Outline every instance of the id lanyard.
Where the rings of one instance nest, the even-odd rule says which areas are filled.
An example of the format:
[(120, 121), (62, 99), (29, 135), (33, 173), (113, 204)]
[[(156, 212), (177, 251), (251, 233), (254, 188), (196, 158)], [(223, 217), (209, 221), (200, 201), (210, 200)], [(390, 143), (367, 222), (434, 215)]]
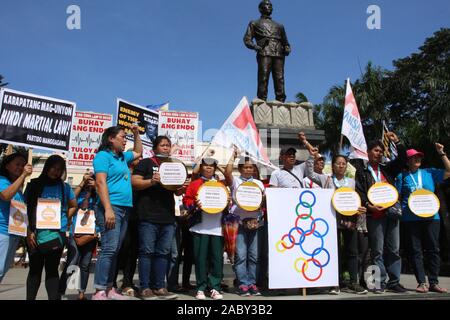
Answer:
[(349, 182), (347, 177), (344, 177), (344, 183), (342, 184), (338, 181), (335, 175), (333, 175), (333, 182), (336, 188), (339, 189), (339, 188), (348, 186), (348, 184)]
[(253, 177), (248, 178), (244, 178), (241, 174), (240, 179), (244, 182), (252, 182), (253, 181)]
[(415, 190), (421, 189), (423, 188), (422, 181), (422, 176), (420, 168), (418, 171), (418, 184), (416, 181), (414, 177), (410, 172), (409, 175), (411, 178), (415, 186)]
[(371, 165), (369, 163), (368, 168), (368, 169), (373, 177), (376, 183), (381, 182), (381, 173), (379, 165), (378, 165), (377, 169), (377, 173), (376, 175)]

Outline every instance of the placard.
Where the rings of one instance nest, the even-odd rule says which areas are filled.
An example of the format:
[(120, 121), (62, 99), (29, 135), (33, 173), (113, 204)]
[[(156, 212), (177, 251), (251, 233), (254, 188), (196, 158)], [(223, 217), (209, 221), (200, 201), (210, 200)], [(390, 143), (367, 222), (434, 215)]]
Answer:
[(409, 196), (408, 201), (408, 205), (412, 213), (422, 218), (428, 218), (433, 216), (439, 211), (440, 207), (440, 202), (437, 196), (432, 192), (428, 190), (424, 189), (418, 189)]
[(390, 207), (395, 204), (398, 200), (398, 192), (396, 188), (390, 184), (384, 182), (380, 182), (374, 184), (368, 191), (367, 195), (369, 200), (373, 205), (377, 205), (382, 207), (385, 209)]
[(61, 201), (58, 199), (47, 199), (39, 198), (38, 201), (36, 211), (36, 229), (55, 229), (59, 230), (61, 227)]
[(163, 187), (168, 187), (171, 189), (175, 188), (176, 189), (181, 187), (185, 182), (187, 178), (187, 170), (184, 164), (180, 162), (174, 161), (175, 162), (170, 161), (162, 162), (159, 168), (160, 177), (160, 181)]
[(8, 229), (8, 233), (24, 237), (27, 236), (28, 217), (27, 214), (27, 207), (25, 203), (15, 200), (11, 200), (10, 205), (10, 209)]
[(247, 181), (241, 184), (240, 184), (235, 193), (235, 200), (237, 205), (242, 209), (251, 212), (259, 210), (261, 206), (263, 198), (263, 193), (259, 186), (255, 182)]
[(206, 181), (199, 189), (197, 195), (197, 199), (199, 199), (202, 205), (201, 209), (207, 213), (212, 214), (216, 214), (221, 212), (225, 209), (228, 204), (229, 194), (228, 190), (222, 183), (215, 181)]
[(332, 198), (332, 202), (334, 209), (342, 215), (347, 216), (352, 216), (357, 214), (359, 206), (361, 208), (361, 199), (357, 192), (356, 192), (351, 188), (345, 187), (336, 189), (334, 193)]
[(94, 234), (95, 232), (95, 215), (94, 210), (86, 210), (78, 209), (76, 223), (74, 231), (74, 234)]

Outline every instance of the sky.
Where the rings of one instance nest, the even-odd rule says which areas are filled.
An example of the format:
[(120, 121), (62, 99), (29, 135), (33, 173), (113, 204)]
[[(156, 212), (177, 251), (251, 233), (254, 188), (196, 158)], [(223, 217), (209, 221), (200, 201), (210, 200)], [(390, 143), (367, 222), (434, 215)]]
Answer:
[[(203, 130), (220, 127), (244, 95), (251, 100), (256, 97), (257, 67), (255, 52), (244, 47), (243, 37), (249, 21), (259, 18), (258, 5), (260, 0), (128, 0), (0, 0), (0, 72), (11, 89), (77, 102), (77, 110), (110, 113), (116, 118), (116, 99), (120, 98), (143, 106), (169, 101), (171, 110), (199, 112)], [(332, 85), (343, 85), (346, 78), (357, 79), (369, 60), (378, 66), (392, 70), (392, 60), (405, 57), (418, 50), (425, 40), (441, 28), (450, 26), (450, 0), (410, 0), (382, 1), (348, 0), (344, 1), (328, 0), (305, 1), (299, 0), (273, 0), (273, 19), (284, 24), (293, 53), (286, 58), (285, 73), (287, 101), (295, 101), (295, 95), (301, 90), (312, 103), (321, 103)], [(81, 13), (81, 30), (69, 30), (65, 24), (70, 15), (66, 11), (71, 4), (79, 6)], [(370, 5), (378, 5), (381, 13), (381, 30), (369, 30), (365, 22), (371, 16), (366, 11)], [(269, 82), (269, 100), (274, 99), (273, 84)]]

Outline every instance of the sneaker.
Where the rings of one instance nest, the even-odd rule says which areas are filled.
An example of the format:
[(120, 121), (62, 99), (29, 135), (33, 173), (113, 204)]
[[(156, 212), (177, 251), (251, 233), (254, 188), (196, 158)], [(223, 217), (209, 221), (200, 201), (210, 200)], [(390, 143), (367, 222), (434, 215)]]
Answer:
[(107, 296), (108, 299), (113, 300), (128, 300), (128, 297), (125, 296), (117, 292), (115, 288), (111, 288), (108, 293)]
[(204, 295), (204, 291), (197, 291), (197, 293), (195, 297), (198, 300), (205, 300), (206, 298), (205, 293)]
[(399, 293), (407, 293), (408, 291), (404, 286), (399, 283), (397, 283), (397, 284), (393, 286), (388, 288), (388, 289), (390, 292)]
[(429, 288), (429, 291), (439, 293), (447, 293), (448, 290), (445, 288), (440, 287), (438, 284), (431, 284)]
[(159, 288), (161, 289), (157, 289), (153, 290), (154, 295), (159, 299), (164, 300), (170, 300), (177, 299), (178, 297), (178, 295), (174, 293), (169, 292), (166, 288)]
[(141, 291), (140, 291), (139, 295), (141, 299), (146, 300), (153, 300), (157, 299), (157, 298), (151, 289), (147, 288)]
[(91, 300), (109, 300), (107, 296), (105, 291), (103, 290), (99, 291), (98, 291), (92, 296)]
[(210, 292), (210, 297), (214, 300), (221, 300), (223, 299), (223, 295), (218, 292), (217, 290), (213, 289)]
[(250, 296), (249, 287), (244, 285), (241, 285), (238, 287), (237, 294), (243, 297), (246, 296)]
[(368, 292), (367, 290), (358, 284), (356, 283), (352, 283), (347, 286), (346, 291), (357, 294), (367, 294)]
[(415, 291), (419, 293), (428, 293), (429, 291), (429, 290), (426, 284), (424, 283), (420, 283), (417, 287)]
[(332, 287), (329, 291), (328, 293), (331, 295), (339, 295), (340, 291), (340, 288), (338, 287)]
[(370, 291), (373, 293), (376, 294), (384, 294), (386, 292), (384, 288), (376, 288)]
[(256, 285), (253, 284), (248, 287), (249, 293), (253, 296), (261, 296), (261, 292), (260, 294), (259, 290)]

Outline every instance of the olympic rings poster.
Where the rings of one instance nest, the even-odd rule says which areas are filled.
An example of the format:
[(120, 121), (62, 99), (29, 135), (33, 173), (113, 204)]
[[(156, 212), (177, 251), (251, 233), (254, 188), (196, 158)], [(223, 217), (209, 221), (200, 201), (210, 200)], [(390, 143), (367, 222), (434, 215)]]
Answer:
[(273, 289), (292, 288), (325, 287), (338, 286), (338, 261), (336, 215), (331, 203), (334, 190), (328, 189), (301, 189), (279, 188), (267, 188), (266, 192), (267, 198), (269, 245), (269, 288)]

